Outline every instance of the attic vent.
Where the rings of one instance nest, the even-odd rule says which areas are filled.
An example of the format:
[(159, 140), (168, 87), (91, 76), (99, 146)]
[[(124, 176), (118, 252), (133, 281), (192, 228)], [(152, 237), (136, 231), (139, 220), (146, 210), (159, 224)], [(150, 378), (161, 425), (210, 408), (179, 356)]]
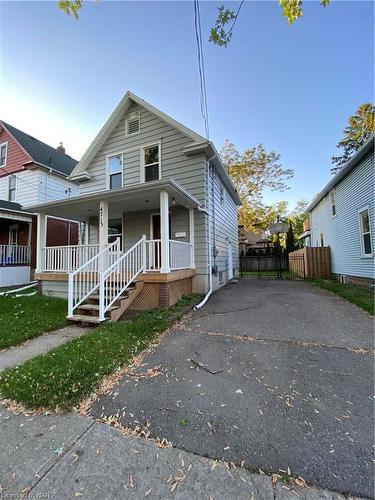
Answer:
[(130, 114), (126, 120), (125, 125), (125, 129), (126, 135), (131, 135), (140, 132), (140, 114), (136, 114), (132, 113), (134, 114)]

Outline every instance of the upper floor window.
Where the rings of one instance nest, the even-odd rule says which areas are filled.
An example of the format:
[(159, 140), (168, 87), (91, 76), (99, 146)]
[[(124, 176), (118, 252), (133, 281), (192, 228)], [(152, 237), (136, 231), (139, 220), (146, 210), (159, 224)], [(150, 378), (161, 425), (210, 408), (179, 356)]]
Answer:
[(160, 147), (159, 143), (154, 145), (148, 146), (143, 148), (144, 160), (144, 178), (145, 182), (153, 181), (160, 179)]
[(331, 207), (332, 217), (336, 216), (336, 205), (335, 192), (333, 189), (330, 193), (330, 197)]
[(8, 201), (15, 201), (16, 199), (16, 185), (17, 181), (16, 176), (12, 175), (10, 177), (9, 175), (8, 194)]
[(125, 123), (125, 135), (127, 136), (135, 134), (140, 132), (140, 115), (137, 113), (132, 113), (126, 118)]
[(7, 151), (8, 143), (6, 142), (1, 144), (0, 145), (0, 167), (4, 167), (6, 165), (7, 157)]
[(122, 168), (123, 160), (122, 155), (117, 155), (108, 158), (108, 163), (109, 185), (109, 189), (114, 189), (122, 187), (122, 176), (123, 166)]
[(372, 248), (371, 232), (370, 219), (369, 208), (365, 207), (359, 211), (359, 224), (360, 228), (361, 250), (361, 255), (367, 257), (371, 257), (373, 253)]

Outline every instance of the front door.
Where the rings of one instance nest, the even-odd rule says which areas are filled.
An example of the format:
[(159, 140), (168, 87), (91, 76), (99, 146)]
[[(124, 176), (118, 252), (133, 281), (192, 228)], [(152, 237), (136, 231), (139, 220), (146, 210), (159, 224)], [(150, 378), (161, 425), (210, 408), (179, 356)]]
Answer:
[[(150, 257), (151, 262), (150, 263), (150, 267), (153, 269), (159, 269), (161, 265), (161, 246), (160, 242), (161, 236), (161, 227), (160, 214), (152, 214), (151, 217), (150, 240), (160, 240), (154, 242), (153, 247), (153, 251)], [(171, 214), (169, 214), (169, 234), (171, 238)]]
[(18, 232), (19, 228), (18, 224), (14, 224), (9, 226), (9, 245), (17, 245), (18, 241)]

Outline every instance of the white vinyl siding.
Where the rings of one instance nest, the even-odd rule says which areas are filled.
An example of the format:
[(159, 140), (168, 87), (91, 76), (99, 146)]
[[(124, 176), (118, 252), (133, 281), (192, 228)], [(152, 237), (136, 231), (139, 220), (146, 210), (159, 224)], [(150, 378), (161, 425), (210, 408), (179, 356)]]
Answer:
[(374, 246), (374, 225), (375, 213), (374, 190), (374, 159), (372, 154), (365, 157), (350, 173), (335, 186), (335, 194), (336, 216), (332, 217), (332, 209), (330, 197), (326, 195), (310, 213), (311, 229), (311, 246), (320, 246), (320, 234), (324, 235), (324, 245), (331, 247), (331, 264), (333, 273), (374, 279), (374, 258), (363, 257), (362, 253), (359, 222), (359, 211), (368, 205), (370, 220), (372, 250)]
[[(79, 195), (79, 189), (78, 185), (56, 175), (48, 173), (41, 169), (35, 169), (33, 170), (25, 170), (12, 174), (16, 179), (16, 202), (25, 207), (44, 202), (62, 199)], [(11, 176), (0, 177), (0, 199), (8, 199), (9, 193), (9, 179)]]

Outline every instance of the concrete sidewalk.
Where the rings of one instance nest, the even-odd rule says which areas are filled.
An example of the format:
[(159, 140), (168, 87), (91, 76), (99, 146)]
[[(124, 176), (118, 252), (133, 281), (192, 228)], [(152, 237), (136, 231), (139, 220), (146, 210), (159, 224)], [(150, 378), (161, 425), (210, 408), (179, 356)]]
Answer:
[(60, 499), (65, 498), (115, 499), (120, 498), (180, 499), (271, 500), (295, 500), (295, 496), (307, 500), (327, 499), (332, 500), (347, 498), (342, 495), (326, 491), (287, 485), (279, 481), (274, 485), (269, 476), (253, 474), (242, 468), (229, 468), (224, 464), (173, 448), (158, 448), (154, 441), (125, 435), (118, 430), (89, 418), (76, 415), (16, 415), (0, 407), (1, 448), (0, 455), (0, 497), (18, 497), (22, 495), (38, 498)]
[(0, 351), (0, 371), (4, 369), (13, 367), (30, 359), (38, 355), (46, 352), (65, 343), (74, 338), (79, 337), (86, 333), (90, 330), (90, 328), (80, 327), (74, 325), (70, 325), (54, 331), (49, 332), (29, 340), (20, 345), (10, 347)]

